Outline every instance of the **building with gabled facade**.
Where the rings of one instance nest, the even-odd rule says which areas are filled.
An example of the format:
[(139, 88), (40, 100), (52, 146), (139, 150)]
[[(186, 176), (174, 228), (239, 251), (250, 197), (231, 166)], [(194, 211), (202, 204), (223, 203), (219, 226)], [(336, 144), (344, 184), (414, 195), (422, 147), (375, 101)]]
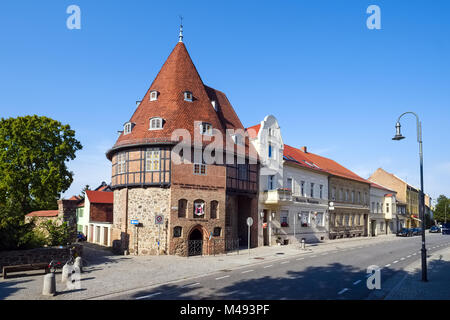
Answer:
[[(252, 157), (248, 142), (245, 138), (243, 126), (225, 94), (204, 84), (189, 55), (180, 32), (180, 40), (171, 53), (129, 120), (124, 124), (124, 128), (113, 147), (106, 154), (112, 165), (112, 181), (111, 186), (114, 191), (114, 216), (112, 237), (116, 251), (147, 255), (164, 254), (189, 255), (220, 253), (237, 246), (247, 244), (247, 217), (257, 220), (258, 164), (256, 157)], [(256, 222), (252, 227), (251, 247), (257, 246), (257, 227)], [(210, 145), (224, 145), (224, 149), (217, 148), (211, 152)], [(206, 154), (213, 156), (213, 161), (208, 160)], [(244, 152), (238, 154), (239, 147)]]
[(259, 222), (260, 245), (272, 245), (288, 243), (299, 243), (303, 238), (307, 242), (317, 242), (328, 238), (328, 173), (318, 167), (307, 158), (304, 151), (284, 144), (277, 119), (270, 114), (259, 124), (247, 129), (251, 143), (255, 146), (260, 159), (259, 204), (258, 209), (260, 213)]

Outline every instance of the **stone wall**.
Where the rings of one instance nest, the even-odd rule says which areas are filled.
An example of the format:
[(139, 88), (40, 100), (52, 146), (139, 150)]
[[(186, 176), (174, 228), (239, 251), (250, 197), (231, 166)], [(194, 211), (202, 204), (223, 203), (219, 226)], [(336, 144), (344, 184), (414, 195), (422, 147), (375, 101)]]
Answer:
[[(8, 266), (25, 264), (38, 263), (50, 263), (51, 260), (56, 260), (60, 261), (64, 263), (69, 259), (69, 247), (65, 247), (61, 248), (57, 247), (50, 247), (46, 248), (39, 248), (27, 250), (23, 250), (3, 251), (0, 252), (0, 270), (1, 272), (4, 266)], [(83, 246), (76, 244), (75, 249), (76, 253), (80, 256), (83, 256)]]

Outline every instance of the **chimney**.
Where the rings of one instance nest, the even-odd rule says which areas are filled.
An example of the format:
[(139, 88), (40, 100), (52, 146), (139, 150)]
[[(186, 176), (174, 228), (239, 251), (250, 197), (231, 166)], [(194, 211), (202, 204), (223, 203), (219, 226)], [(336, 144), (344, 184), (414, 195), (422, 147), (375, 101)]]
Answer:
[(304, 146), (300, 148), (304, 153), (307, 153), (307, 146)]

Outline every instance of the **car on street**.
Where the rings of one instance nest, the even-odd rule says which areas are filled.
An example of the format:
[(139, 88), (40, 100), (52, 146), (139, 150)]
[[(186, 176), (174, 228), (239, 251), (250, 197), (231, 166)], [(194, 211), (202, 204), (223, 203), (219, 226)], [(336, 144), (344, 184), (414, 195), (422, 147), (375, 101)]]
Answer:
[(448, 224), (443, 224), (442, 229), (442, 235), (450, 235), (450, 223), (446, 223)]
[(417, 235), (421, 235), (422, 233), (422, 228), (413, 228), (412, 231), (413, 229), (412, 233), (414, 236)]
[(77, 235), (77, 242), (86, 241), (87, 239), (87, 238), (82, 232), (78, 232)]
[(402, 236), (407, 237), (412, 236), (412, 229), (408, 228), (402, 228), (401, 230), (397, 232), (397, 236)]
[(431, 226), (429, 230), (430, 233), (440, 233), (441, 231), (442, 230), (438, 227), (440, 226)]

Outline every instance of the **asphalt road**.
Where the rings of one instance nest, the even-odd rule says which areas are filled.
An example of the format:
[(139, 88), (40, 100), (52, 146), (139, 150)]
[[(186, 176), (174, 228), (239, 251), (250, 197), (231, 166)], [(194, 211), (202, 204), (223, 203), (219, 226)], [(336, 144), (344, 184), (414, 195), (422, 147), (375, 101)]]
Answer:
[[(232, 270), (223, 270), (218, 273), (180, 282), (165, 284), (136, 292), (115, 296), (114, 299), (151, 300), (161, 299), (166, 300), (181, 299), (196, 300), (229, 299), (233, 300), (270, 299), (276, 300), (293, 299), (366, 299), (373, 295), (374, 290), (369, 290), (366, 284), (368, 275), (367, 268), (374, 265), (381, 268), (381, 292), (388, 292), (405, 274), (404, 268), (415, 261), (420, 259), (421, 236), (401, 238), (397, 241), (378, 243), (363, 242), (350, 248), (339, 248), (339, 243), (331, 247), (327, 252), (303, 254), (273, 261), (255, 264)], [(439, 250), (450, 246), (450, 237), (439, 234), (431, 234), (427, 233), (427, 243), (428, 255)], [(382, 298), (383, 294), (379, 293), (378, 298)]]

